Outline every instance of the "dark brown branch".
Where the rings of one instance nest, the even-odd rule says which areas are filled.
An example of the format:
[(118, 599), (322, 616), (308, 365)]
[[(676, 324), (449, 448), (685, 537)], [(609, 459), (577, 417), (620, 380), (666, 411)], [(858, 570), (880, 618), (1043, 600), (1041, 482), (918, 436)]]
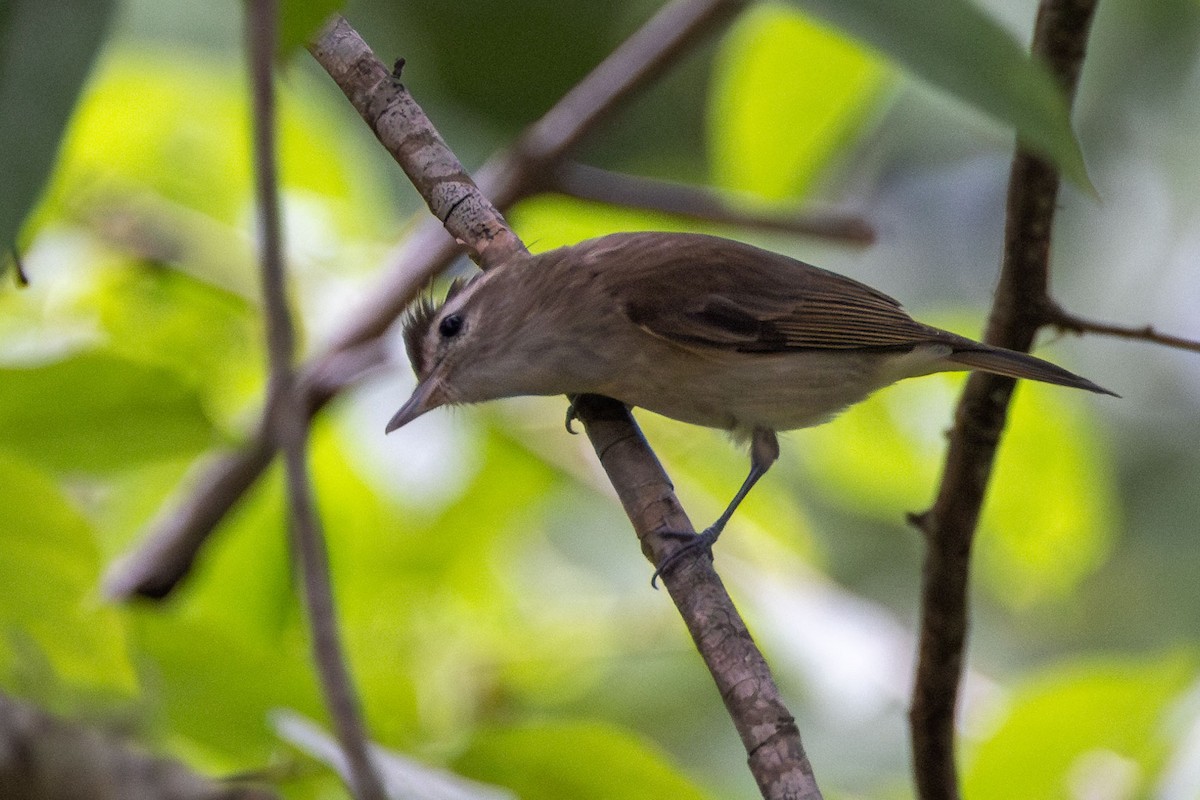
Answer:
[(277, 796), (266, 789), (222, 783), (197, 775), (181, 763), (153, 756), (108, 732), (59, 719), (0, 693), (0, 796), (6, 800), (126, 800), (130, 798), (157, 798), (161, 800), (274, 800)]
[(1117, 325), (1088, 319), (1069, 313), (1055, 305), (1046, 311), (1046, 324), (1068, 332), (1079, 334), (1090, 333), (1131, 340), (1146, 341), (1163, 346), (1200, 353), (1200, 341), (1180, 337), (1159, 332), (1153, 326), (1147, 325), (1142, 327)]
[[(660, 578), (677, 606), (700, 653), (711, 673), (748, 754), (748, 763), (764, 798), (816, 800), (821, 796), (793, 718), (785, 706), (766, 663), (708, 559), (693, 559), (684, 566), (666, 571)], [(680, 505), (665, 472), (623, 404), (607, 398), (585, 395), (574, 399), (574, 412), (581, 422), (634, 527), (647, 560), (658, 565), (682, 544), (677, 538), (654, 535), (657, 530), (694, 531), (690, 521)]]
[[(635, 91), (653, 81), (701, 39), (746, 5), (745, 0), (678, 0), (666, 6), (600, 64), (526, 132), (508, 154), (494, 158), (480, 171), (480, 192), (503, 211), (537, 189), (545, 173), (589, 131)], [(133, 596), (164, 597), (186, 575), (210, 533), (274, 458), (274, 447), (262, 423), (242, 449), (209, 463), (179, 505), (164, 510), (151, 524), (141, 546), (111, 566), (105, 579), (106, 594), (116, 600)], [(392, 265), (372, 288), (364, 293), (359, 309), (345, 317), (343, 325), (331, 338), (327, 352), (314, 358), (302, 372), (301, 383), (309, 388), (306, 405), (313, 414), (347, 384), (314, 390), (307, 376), (327, 372), (325, 364), (345, 350), (356, 348), (381, 336), (431, 276), (443, 270), (460, 251), (437, 220), (425, 218), (391, 258)], [(382, 123), (395, 124), (399, 119), (393, 116)], [(402, 139), (402, 134), (392, 133), (387, 138)]]
[(308, 418), (305, 399), (293, 371), (295, 332), (287, 302), (276, 161), (275, 102), (272, 70), (279, 16), (276, 0), (255, 0), (247, 5), (253, 112), (255, 178), (262, 251), (260, 261), (270, 372), (270, 398), (267, 411), (268, 428), (284, 455), (292, 545), (302, 579), (314, 661), (339, 742), (347, 760), (352, 793), (360, 800), (387, 800), (383, 785), (371, 761), (365, 728), (342, 650), (333, 599), (325, 541), (308, 476), (307, 452)]
[[(924, 800), (957, 800), (959, 794), (955, 757), (954, 724), (966, 642), (969, 563), (973, 537), (1014, 387), (1012, 379), (974, 372), (959, 403), (938, 493), (931, 509), (911, 519), (928, 537), (922, 589), (919, 653), (910, 718), (917, 795)], [(1048, 298), (1051, 233), (1059, 184), (1058, 171), (1048, 163), (1019, 147), (1010, 174), (1004, 253), (1001, 274), (985, 340), (989, 343), (1027, 352), (1043, 319), (1043, 308)], [(1095, 0), (1042, 0), (1033, 43), (1034, 52), (1046, 60), (1069, 97), (1073, 97), (1084, 53)]]
[(485, 268), (502, 262), (512, 255), (527, 252), (488, 199), (484, 197), (393, 71), (388, 70), (343, 18), (335, 16), (318, 35), (309, 50), (343, 91), (356, 110), (420, 192), (431, 212), (457, 241), (468, 245), (474, 260)]
[(547, 189), (588, 201), (669, 214), (706, 222), (825, 238), (852, 244), (864, 245), (874, 242), (874, 230), (862, 216), (833, 210), (812, 210), (787, 213), (744, 210), (731, 204), (710, 188), (617, 173), (574, 162), (564, 162), (554, 171)]

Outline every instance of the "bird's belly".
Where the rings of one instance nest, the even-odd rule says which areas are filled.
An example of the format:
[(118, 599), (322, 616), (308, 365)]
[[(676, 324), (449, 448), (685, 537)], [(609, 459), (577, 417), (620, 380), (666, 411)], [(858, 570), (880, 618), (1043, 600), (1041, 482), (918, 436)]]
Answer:
[(742, 432), (757, 427), (784, 430), (806, 427), (822, 423), (846, 407), (864, 399), (873, 391), (897, 379), (887, 361), (895, 354), (845, 350), (841, 351), (797, 351), (781, 354), (707, 353), (688, 358), (675, 357), (648, 364), (632, 364), (602, 392), (625, 402), (684, 422)]

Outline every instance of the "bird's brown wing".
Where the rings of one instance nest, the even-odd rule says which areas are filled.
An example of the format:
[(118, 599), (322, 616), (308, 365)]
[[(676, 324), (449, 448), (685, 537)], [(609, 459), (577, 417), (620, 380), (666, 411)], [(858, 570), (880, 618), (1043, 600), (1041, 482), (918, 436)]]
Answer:
[(906, 348), (952, 336), (914, 321), (893, 298), (861, 283), (778, 254), (723, 239), (693, 234), (622, 234), (595, 241), (606, 248), (596, 265), (602, 267), (607, 256), (622, 260), (621, 270), (599, 270), (607, 276), (608, 287), (633, 322), (654, 335), (677, 343), (750, 352), (775, 352), (803, 349)]

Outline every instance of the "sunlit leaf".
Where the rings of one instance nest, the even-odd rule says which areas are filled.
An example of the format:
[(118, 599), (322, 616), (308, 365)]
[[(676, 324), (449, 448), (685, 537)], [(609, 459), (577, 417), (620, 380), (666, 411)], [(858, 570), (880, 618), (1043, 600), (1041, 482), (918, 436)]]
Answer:
[[(0, 587), (0, 679), (10, 691), (16, 688), (13, 681), (48, 680), (86, 689), (132, 693), (137, 683), (128, 655), (124, 627), (115, 609), (102, 604), (96, 592), (100, 567), (99, 551), (87, 520), (70, 504), (50, 478), (28, 465), (0, 453)], [(28, 675), (31, 663), (20, 663), (26, 640), (38, 650), (53, 676)]]
[[(150, 230), (140, 234), (152, 240), (161, 236), (184, 256), (218, 245), (237, 254), (252, 219), (249, 102), (242, 66), (205, 51), (118, 48), (108, 56), (93, 79), (68, 132), (61, 165), (56, 174), (47, 211), (93, 220), (97, 225), (128, 226), (148, 216)], [(348, 233), (391, 231), (395, 226), (380, 177), (356, 159), (381, 155), (356, 150), (367, 141), (343, 134), (326, 99), (303, 73), (297, 73), (282, 87), (279, 99), (280, 177), (287, 221), (299, 214), (324, 214), (289, 230), (293, 250), (322, 232), (322, 226)], [(138, 205), (154, 201), (175, 215), (147, 214)], [(321, 199), (319, 203), (301, 203), (308, 192)], [(218, 228), (213, 221), (236, 227), (232, 230)], [(212, 252), (203, 252), (207, 260), (216, 260)], [(210, 241), (190, 241), (204, 234)], [(201, 212), (199, 221), (187, 213)]]
[(517, 205), (509, 215), (510, 222), (532, 251), (541, 252), (619, 231), (655, 230), (672, 231), (694, 230), (696, 227), (664, 214), (654, 214), (584, 201), (562, 196), (542, 194), (523, 201)]
[(856, 37), (924, 79), (1015, 129), (1019, 137), (1037, 152), (1050, 158), (1073, 181), (1084, 188), (1091, 186), (1080, 148), (1073, 132), (1065, 96), (1042, 64), (1032, 59), (1000, 24), (968, 0), (792, 0), (795, 4)]
[(37, 366), (0, 368), (0, 449), (21, 454), (32, 462), (57, 470), (109, 471), (142, 462), (174, 458), (196, 453), (215, 443), (215, 433), (194, 388), (169, 371), (132, 362), (97, 351), (79, 354), (56, 362)]
[(716, 184), (772, 199), (803, 196), (820, 173), (859, 131), (887, 82), (887, 70), (880, 61), (834, 31), (815, 23), (789, 7), (767, 4), (743, 14), (723, 42), (715, 65), (708, 119), (709, 147)]
[(975, 800), (1066, 797), (1142, 797), (1148, 791), (1167, 751), (1164, 713), (1194, 677), (1194, 665), (1186, 659), (1168, 658), (1154, 662), (1097, 662), (1057, 668), (1034, 679), (1018, 690), (1009, 712), (997, 731), (972, 753), (964, 777), (964, 796)]
[(982, 526), (977, 546), (979, 574), (1000, 601), (1017, 608), (1048, 599), (1063, 599), (1106, 561), (1119, 515), (1115, 506), (1116, 490), (1109, 456), (1102, 447), (1087, 407), (1106, 400), (1043, 384), (1023, 382), (1015, 397), (981, 521)]
[(558, 723), (484, 731), (477, 736), (465, 753), (453, 762), (456, 771), (473, 778), (512, 789), (524, 800), (556, 800), (567, 797), (583, 800), (624, 800), (670, 798), (703, 798), (707, 796), (675, 768), (650, 744), (614, 727), (590, 723)]
[(946, 443), (944, 433), (951, 425), (953, 404), (962, 378), (943, 374), (903, 381), (846, 410), (828, 424), (787, 437), (809, 468), (814, 489), (831, 493), (855, 513), (899, 523), (905, 511), (917, 509), (930, 500)]
[(23, 221), (31, 211), (49, 175), (60, 146), (60, 140), (104, 36), (114, 4), (111, 0), (8, 0), (0, 6), (0, 116), (0, 170), (4, 186), (0, 193), (0, 252), (6, 252), (15, 243)]

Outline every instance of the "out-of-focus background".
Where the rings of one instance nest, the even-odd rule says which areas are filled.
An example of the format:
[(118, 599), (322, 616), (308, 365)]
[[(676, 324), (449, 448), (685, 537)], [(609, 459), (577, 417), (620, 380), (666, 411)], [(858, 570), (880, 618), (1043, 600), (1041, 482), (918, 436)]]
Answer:
[[(270, 769), (287, 798), (343, 797), (336, 779), (276, 713), (288, 709), (324, 723), (287, 552), (280, 475), (273, 470), (220, 528), (187, 584), (165, 604), (109, 605), (99, 594), (100, 577), (208, 455), (248, 437), (265, 383), (257, 290), (241, 2), (120, 1), (40, 204), (19, 238), (28, 287), (0, 286), (0, 690), (79, 720), (120, 730), (211, 775)], [(345, 641), (375, 740), (396, 752), (529, 797), (754, 797), (741, 746), (668, 598), (649, 589), (650, 570), (584, 439), (563, 431), (564, 399), (522, 399), (431, 415), (385, 439), (382, 427), (414, 383), (398, 345), (394, 365), (343, 396), (314, 423), (312, 470), (328, 535)], [(1033, 384), (1020, 387), (978, 541), (962, 754), (968, 798), (1194, 798), (1200, 795), (1200, 557), (1200, 356), (1141, 343), (1048, 336), (1036, 351), (1123, 395), (1119, 400)], [(578, 159), (607, 169), (718, 187), (744, 208), (785, 211), (813, 202), (862, 214), (878, 232), (872, 247), (698, 224), (546, 194), (520, 203), (509, 217), (535, 251), (625, 228), (706, 230), (743, 239), (855, 277), (895, 295), (921, 320), (980, 336), (999, 265), (1012, 132), (781, 3), (761, 3), (590, 136)], [(910, 797), (906, 722), (922, 543), (903, 517), (931, 502), (961, 376), (933, 376), (893, 387), (822, 428), (786, 435), (781, 460), (737, 513), (715, 562), (781, 683), (828, 798)], [(1102, 0), (1095, 22), (1074, 119), (1098, 198), (1068, 184), (1061, 195), (1053, 258), (1053, 294), (1074, 313), (1200, 339), (1200, 6), (1192, 0)], [(654, 2), (361, 0), (344, 11), (382, 58), (406, 57), (405, 82), (470, 169), (506, 144), (656, 9)], [(353, 309), (424, 209), (418, 197), (327, 77), (299, 50), (279, 81), (288, 263), (306, 351), (316, 351)], [(694, 521), (713, 519), (744, 475), (746, 457), (717, 433), (638, 414)], [(1032, 0), (991, 0), (985, 8), (1027, 44), (1036, 10)], [(46, 64), (69, 61), (81, 31), (70, 28)]]

